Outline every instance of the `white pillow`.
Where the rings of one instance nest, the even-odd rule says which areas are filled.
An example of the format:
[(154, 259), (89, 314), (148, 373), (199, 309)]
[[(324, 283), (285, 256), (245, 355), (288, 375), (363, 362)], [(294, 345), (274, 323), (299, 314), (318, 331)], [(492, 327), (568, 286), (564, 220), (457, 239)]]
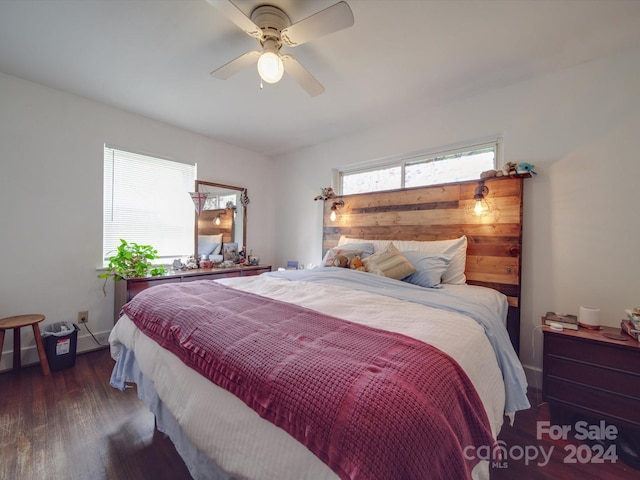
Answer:
[[(466, 261), (467, 239), (466, 235), (459, 238), (450, 240), (424, 241), (406, 241), (394, 240), (393, 243), (401, 252), (412, 251), (418, 251), (433, 255), (451, 257), (451, 261), (441, 280), (442, 284), (466, 284), (466, 278), (465, 273)], [(373, 243), (375, 252), (385, 248), (391, 242), (388, 240), (376, 240), (349, 238), (343, 235), (340, 239), (338, 245), (342, 246), (347, 243), (364, 242)]]

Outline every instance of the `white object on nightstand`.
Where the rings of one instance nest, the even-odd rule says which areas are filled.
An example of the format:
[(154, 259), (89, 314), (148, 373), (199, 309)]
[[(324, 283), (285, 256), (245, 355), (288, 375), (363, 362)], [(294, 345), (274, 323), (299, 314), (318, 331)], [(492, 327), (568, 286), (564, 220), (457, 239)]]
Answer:
[(551, 322), (548, 324), (551, 329), (555, 331), (561, 331), (563, 330), (563, 326), (559, 323), (555, 322)]

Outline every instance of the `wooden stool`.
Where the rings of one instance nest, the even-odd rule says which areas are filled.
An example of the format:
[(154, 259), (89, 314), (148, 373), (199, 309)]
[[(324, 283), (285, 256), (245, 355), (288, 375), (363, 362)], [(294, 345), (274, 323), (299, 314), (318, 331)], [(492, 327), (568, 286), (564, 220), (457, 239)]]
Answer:
[(21, 367), (20, 328), (31, 325), (32, 327), (43, 374), (50, 375), (50, 370), (40, 331), (38, 323), (44, 320), (46, 316), (39, 314), (28, 314), (9, 317), (0, 319), (0, 359), (2, 354), (2, 350), (5, 334), (5, 330), (9, 329), (13, 329), (14, 335), (13, 346), (13, 369), (18, 371)]

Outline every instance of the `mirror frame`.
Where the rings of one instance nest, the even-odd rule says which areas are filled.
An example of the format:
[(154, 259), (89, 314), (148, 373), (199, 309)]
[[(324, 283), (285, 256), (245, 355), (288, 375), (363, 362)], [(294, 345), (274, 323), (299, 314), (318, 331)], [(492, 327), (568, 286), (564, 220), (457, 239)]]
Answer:
[[(241, 193), (244, 192), (248, 195), (247, 189), (245, 188), (216, 183), (199, 180), (195, 180), (195, 192), (201, 192), (201, 186), (210, 187), (220, 189), (234, 190)], [(242, 208), (242, 218), (243, 222), (242, 233), (242, 246), (246, 247), (247, 216), (247, 206), (239, 204)], [(196, 211), (195, 216), (195, 224), (194, 228), (195, 232), (194, 239), (194, 254), (197, 259), (198, 255), (198, 220), (199, 216)], [(235, 208), (239, 208), (237, 204)], [(202, 191), (206, 191), (203, 188)]]

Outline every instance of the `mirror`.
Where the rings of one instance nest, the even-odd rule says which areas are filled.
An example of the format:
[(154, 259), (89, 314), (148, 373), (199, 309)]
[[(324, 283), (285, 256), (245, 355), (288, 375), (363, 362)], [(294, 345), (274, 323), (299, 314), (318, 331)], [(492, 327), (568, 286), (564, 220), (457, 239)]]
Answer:
[[(238, 251), (246, 244), (247, 209), (242, 200), (243, 193), (247, 195), (245, 188), (226, 185), (196, 180), (195, 185), (195, 191), (209, 194), (202, 212), (196, 216), (195, 229), (195, 253), (198, 259), (203, 254), (214, 254), (215, 249), (209, 253), (203, 253), (210, 248), (212, 238), (217, 239), (216, 235), (222, 235), (222, 243), (237, 243)], [(222, 251), (216, 253), (221, 255)]]

